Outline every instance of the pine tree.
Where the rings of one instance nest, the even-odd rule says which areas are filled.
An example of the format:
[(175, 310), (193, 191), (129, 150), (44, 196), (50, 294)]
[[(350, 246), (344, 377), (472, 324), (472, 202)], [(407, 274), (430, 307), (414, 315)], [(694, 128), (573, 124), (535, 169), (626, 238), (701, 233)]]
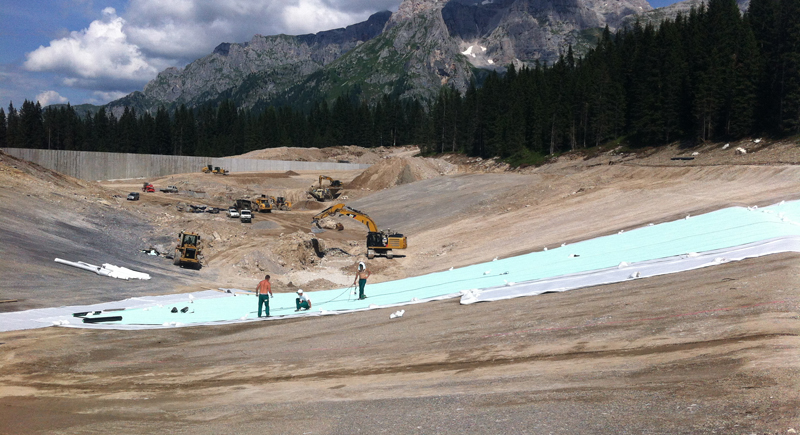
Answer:
[(759, 130), (776, 131), (779, 125), (778, 94), (778, 82), (777, 75), (780, 43), (778, 29), (778, 0), (751, 0), (748, 10), (748, 21), (752, 29), (760, 56), (758, 60), (757, 107), (755, 121)]
[(4, 109), (0, 107), (0, 148), (7, 148), (7, 128), (6, 117)]
[(24, 139), (22, 135), (18, 113), (12, 102), (10, 102), (8, 107), (7, 124), (7, 146), (13, 148), (19, 148), (23, 147)]
[(118, 126), (118, 151), (124, 153), (136, 153), (140, 140), (139, 133), (140, 131), (137, 124), (136, 113), (135, 109), (126, 107), (125, 108), (117, 124)]
[(154, 148), (153, 150), (155, 154), (165, 155), (169, 155), (173, 153), (171, 127), (171, 122), (170, 117), (165, 107), (162, 105), (158, 107), (156, 112), (154, 130)]
[(109, 126), (109, 121), (105, 107), (101, 107), (94, 116), (90, 131), (92, 132), (90, 150), (93, 151), (107, 152), (111, 143), (111, 132)]
[(778, 60), (779, 64), (780, 101), (779, 105), (780, 111), (780, 126), (782, 131), (795, 134), (800, 133), (800, 0), (780, 0), (779, 9), (779, 39), (781, 43)]

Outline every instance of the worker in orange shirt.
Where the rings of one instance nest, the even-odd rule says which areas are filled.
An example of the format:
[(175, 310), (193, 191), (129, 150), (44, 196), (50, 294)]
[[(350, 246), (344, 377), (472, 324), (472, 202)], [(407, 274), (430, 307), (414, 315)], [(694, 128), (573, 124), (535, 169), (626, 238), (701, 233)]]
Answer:
[(262, 307), (262, 303), (265, 307), (265, 317), (270, 317), (269, 310), (270, 310), (269, 303), (269, 298), (274, 296), (273, 295), (271, 290), (270, 275), (266, 275), (264, 280), (261, 281), (256, 288), (256, 294), (258, 298), (258, 317), (261, 318)]

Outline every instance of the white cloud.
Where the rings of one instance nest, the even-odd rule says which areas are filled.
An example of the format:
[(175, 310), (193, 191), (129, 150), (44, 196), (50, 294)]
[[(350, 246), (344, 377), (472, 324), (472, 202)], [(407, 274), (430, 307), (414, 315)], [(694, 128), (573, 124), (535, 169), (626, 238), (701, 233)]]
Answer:
[(35, 100), (39, 102), (43, 108), (51, 104), (59, 104), (68, 103), (68, 98), (61, 96), (58, 92), (51, 90), (41, 92), (41, 93), (36, 96)]
[(117, 16), (114, 8), (107, 8), (103, 11), (104, 19), (92, 22), (88, 28), (80, 31), (73, 31), (66, 37), (51, 41), (48, 47), (41, 46), (32, 52), (26, 54), (27, 59), (23, 66), (30, 71), (50, 71), (63, 73), (68, 76), (65, 80), (77, 82), (81, 79), (126, 81), (143, 83), (153, 78), (159, 70), (166, 66), (161, 59), (147, 59), (137, 46), (129, 43), (123, 29), (126, 20)]
[(208, 54), (222, 42), (248, 42), (254, 35), (303, 34), (347, 26), (364, 20), (374, 12), (389, 9), (396, 10), (401, 0), (129, 0), (121, 17), (113, 7), (103, 9), (101, 18), (92, 22), (87, 28), (71, 32), (27, 54), (23, 67), (29, 71), (56, 73), (63, 86), (97, 91), (95, 98), (105, 100), (115, 93), (127, 93), (141, 88), (159, 72), (171, 66), (179, 67)]
[[(355, 14), (337, 10), (319, 0), (299, 0), (296, 4), (285, 7), (282, 14), (285, 25), (296, 33), (314, 33), (322, 29), (329, 29), (343, 27), (366, 19), (369, 14)], [(363, 15), (357, 17), (353, 15)]]
[(121, 98), (127, 95), (127, 92), (114, 91), (108, 92), (98, 91), (93, 92), (93, 97), (88, 100), (89, 103), (94, 104), (101, 105)]
[[(165, 1), (161, 0), (132, 0), (126, 13), (127, 24), (125, 30), (131, 42), (136, 44), (146, 53), (163, 57), (181, 58), (187, 62), (208, 54), (221, 42), (248, 42), (254, 35), (293, 34), (315, 33), (319, 31), (342, 27), (365, 20), (372, 13), (389, 8), (373, 4), (363, 4), (353, 8), (350, 1), (332, 5), (331, 0), (220, 0), (216, 1), (188, 0)], [(400, 0), (382, 0), (385, 4), (399, 3)]]

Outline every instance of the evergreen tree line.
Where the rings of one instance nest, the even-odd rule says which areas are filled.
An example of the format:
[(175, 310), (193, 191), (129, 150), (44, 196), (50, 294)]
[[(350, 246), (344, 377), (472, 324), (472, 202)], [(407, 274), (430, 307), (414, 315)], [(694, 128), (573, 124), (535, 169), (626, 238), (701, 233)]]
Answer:
[(0, 147), (13, 147), (183, 155), (224, 156), (277, 146), (320, 147), (335, 145), (357, 145), (366, 147), (420, 144), (425, 152), (460, 152), (475, 156), (505, 158), (522, 163), (534, 161), (549, 154), (589, 147), (624, 137), (631, 145), (660, 145), (678, 141), (732, 140), (754, 134), (790, 135), (800, 133), (800, 0), (751, 0), (748, 14), (741, 15), (734, 0), (709, 0), (707, 5), (656, 26), (638, 24), (612, 35), (606, 27), (596, 48), (577, 60), (571, 48), (552, 65), (538, 65), (517, 70), (512, 65), (504, 75), (490, 74), (479, 89), (473, 85), (463, 94), (444, 86), (433, 102), (405, 101), (389, 95), (372, 105), (349, 96), (315, 103), (309, 111), (271, 107), (258, 111), (240, 109), (231, 101), (190, 110), (183, 106), (171, 113), (161, 106), (154, 115), (126, 108), (119, 118), (104, 109), (80, 117), (70, 105), (44, 108), (26, 100), (18, 111), (11, 103), (7, 113), (0, 107)]
[(428, 138), (426, 150), (431, 152), (460, 151), (483, 157), (497, 156), (523, 162), (550, 154), (592, 146), (622, 138), (634, 146), (656, 146), (679, 141), (693, 143), (711, 140), (732, 140), (755, 134), (782, 136), (800, 133), (800, 0), (751, 0), (749, 12), (742, 16), (734, 0), (709, 0), (707, 5), (656, 26), (636, 24), (612, 35), (606, 27), (597, 46), (582, 58), (576, 59), (571, 48), (551, 66), (538, 65), (516, 71), (512, 66), (503, 77), (491, 75), (480, 89), (471, 88), (462, 96), (448, 89), (442, 89), (429, 114), (434, 136)]
[(193, 111), (182, 105), (171, 115), (162, 105), (154, 116), (149, 113), (137, 114), (134, 109), (126, 108), (119, 118), (104, 108), (81, 117), (71, 105), (42, 109), (40, 104), (26, 100), (19, 110), (9, 103), (8, 114), (0, 107), (0, 147), (27, 148), (176, 155), (219, 156), (236, 155), (259, 149), (283, 146), (296, 147), (323, 147), (340, 144), (357, 145), (366, 147), (387, 146), (415, 143), (421, 135), (417, 126), (425, 125), (427, 115), (420, 102), (404, 102), (387, 96), (373, 106), (345, 97), (337, 98), (331, 106), (325, 101), (317, 103), (306, 113), (286, 107), (270, 107), (258, 113), (237, 108), (229, 99), (216, 106), (204, 106)]

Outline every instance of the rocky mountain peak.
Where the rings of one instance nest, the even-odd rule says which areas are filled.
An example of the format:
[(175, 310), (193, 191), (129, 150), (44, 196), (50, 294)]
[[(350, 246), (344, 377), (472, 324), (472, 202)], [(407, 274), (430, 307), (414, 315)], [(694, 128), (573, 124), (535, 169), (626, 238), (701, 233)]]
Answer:
[(388, 93), (408, 98), (431, 99), (442, 85), (449, 85), (463, 92), (468, 86), (476, 68), (503, 70), (508, 64), (530, 65), (537, 61), (552, 63), (571, 46), (578, 56), (594, 46), (606, 24), (613, 30), (622, 25), (625, 18), (652, 10), (647, 0), (403, 0), (395, 14), (385, 11), (374, 14), (366, 21), (343, 28), (297, 36), (281, 35), (269, 36), (255, 35), (250, 41), (239, 43), (221, 43), (208, 55), (191, 63), (184, 68), (167, 68), (147, 85), (142, 93), (135, 93), (108, 105), (120, 110), (126, 105), (137, 104), (136, 110), (152, 110), (160, 104), (173, 107), (182, 104), (193, 107), (230, 98), (241, 107), (249, 108), (277, 104), (305, 105), (323, 98), (330, 100), (343, 94), (372, 100)]
[(404, 0), (400, 5), (397, 12), (394, 13), (387, 24), (388, 28), (392, 27), (397, 24), (406, 21), (411, 20), (416, 16), (423, 14), (427, 14), (433, 11), (441, 10), (449, 0)]

